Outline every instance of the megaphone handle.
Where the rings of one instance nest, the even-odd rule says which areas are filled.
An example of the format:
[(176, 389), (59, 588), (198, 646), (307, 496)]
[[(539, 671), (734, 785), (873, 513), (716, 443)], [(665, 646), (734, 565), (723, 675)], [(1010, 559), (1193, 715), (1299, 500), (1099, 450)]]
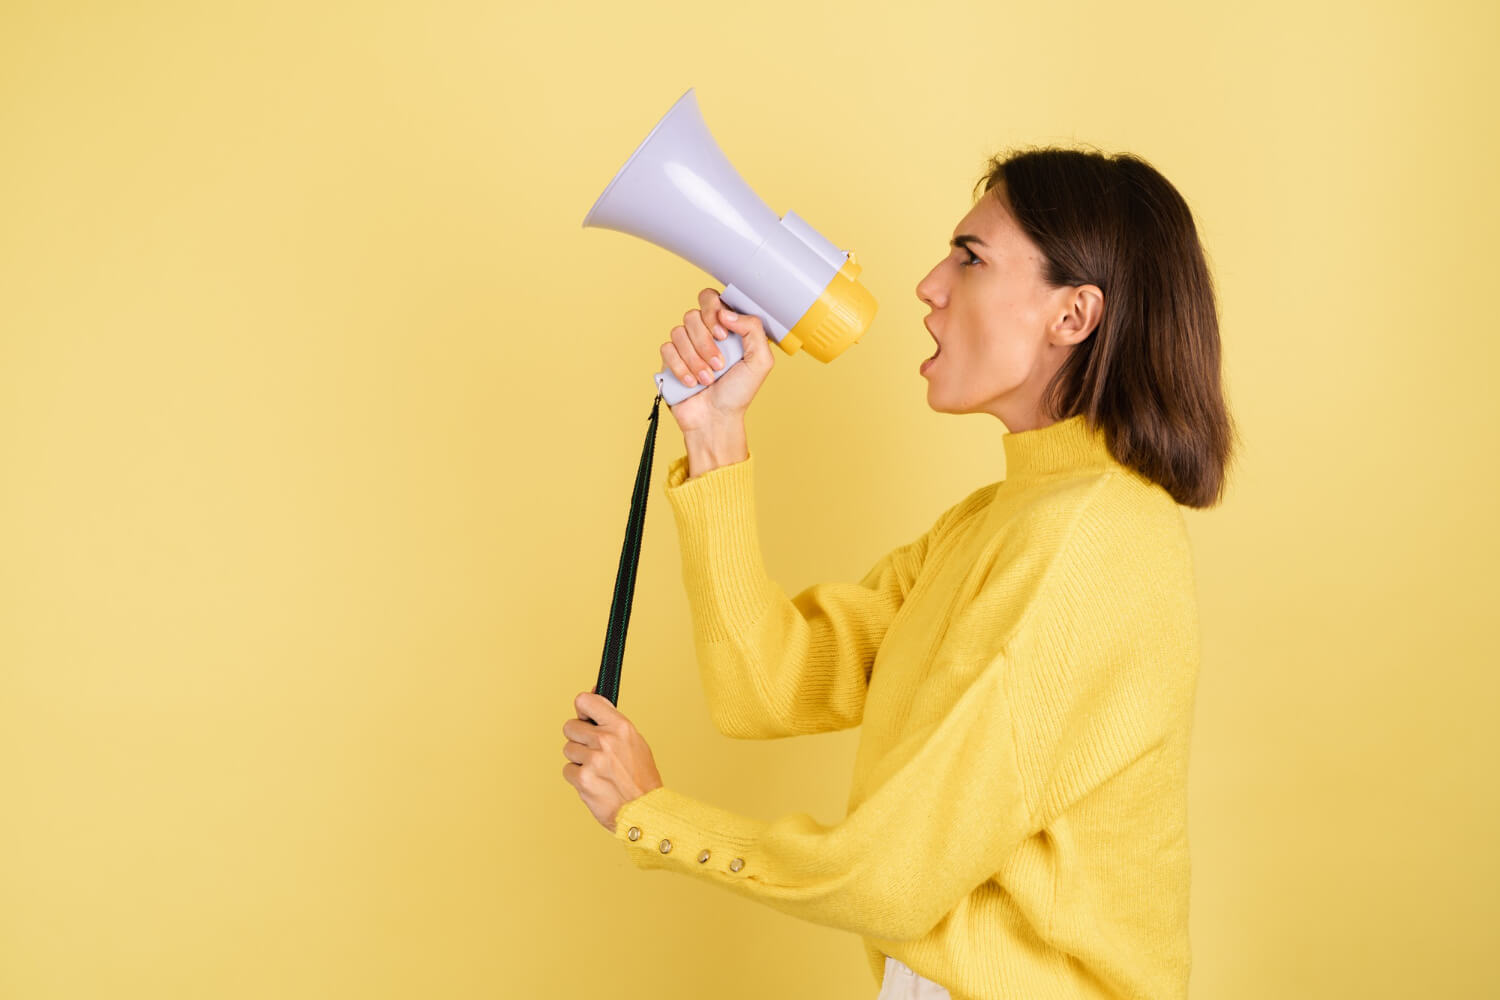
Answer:
[[(673, 406), (707, 388), (701, 382), (690, 387), (683, 384), (669, 367), (665, 367), (653, 377), (656, 385), (662, 397), (669, 406)], [(725, 360), (724, 367), (716, 371), (710, 368), (711, 379), (715, 381), (744, 357), (744, 349), (743, 340), (740, 334), (729, 331), (725, 339), (716, 342)], [(700, 373), (694, 373), (695, 378), (701, 378)]]
[[(720, 295), (720, 301), (727, 307), (743, 316), (754, 315), (760, 318), (769, 336), (776, 336), (772, 331), (779, 329), (768, 317), (757, 303), (731, 282), (726, 284)], [(661, 396), (671, 407), (701, 391), (707, 387), (700, 382), (692, 387), (684, 386), (669, 369), (665, 367), (653, 379)], [(716, 373), (710, 368), (711, 381), (715, 381), (736, 363), (743, 359), (744, 351), (742, 338), (738, 333), (729, 332), (725, 340), (718, 342), (725, 361), (725, 366)], [(701, 377), (699, 372), (694, 372), (695, 379)]]

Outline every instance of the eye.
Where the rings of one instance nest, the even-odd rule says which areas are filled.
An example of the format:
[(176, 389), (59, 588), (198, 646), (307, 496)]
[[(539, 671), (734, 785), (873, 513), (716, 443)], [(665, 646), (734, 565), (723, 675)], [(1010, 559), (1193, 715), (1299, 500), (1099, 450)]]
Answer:
[(981, 263), (981, 260), (966, 246), (961, 247), (971, 260), (961, 261), (961, 266), (966, 267)]

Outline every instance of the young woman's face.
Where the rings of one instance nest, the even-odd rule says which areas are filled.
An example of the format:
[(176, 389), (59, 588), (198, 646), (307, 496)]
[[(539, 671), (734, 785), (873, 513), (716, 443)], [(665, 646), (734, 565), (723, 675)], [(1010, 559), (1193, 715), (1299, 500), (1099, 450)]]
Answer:
[(1040, 394), (1073, 347), (1094, 325), (1084, 288), (1099, 292), (1094, 286), (1048, 288), (1042, 278), (1042, 253), (1022, 232), (1003, 201), (1003, 185), (988, 191), (954, 229), (955, 247), (917, 284), (916, 295), (933, 310), (924, 321), (939, 347), (933, 359), (921, 372), (928, 382), (928, 403), (936, 411), (954, 413), (987, 412), (999, 417), (1009, 431), (1026, 430), (1052, 421), (1040, 413)]

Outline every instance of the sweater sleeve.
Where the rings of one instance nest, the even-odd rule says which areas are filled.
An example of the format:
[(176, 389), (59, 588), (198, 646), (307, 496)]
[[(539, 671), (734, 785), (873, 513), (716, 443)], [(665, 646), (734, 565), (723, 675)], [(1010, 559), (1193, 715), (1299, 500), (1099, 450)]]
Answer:
[(766, 574), (759, 542), (754, 496), (754, 455), (740, 462), (722, 466), (687, 480), (687, 457), (682, 456), (669, 465), (665, 489), (678, 529), (683, 578), (693, 622), (695, 650), (710, 716), (721, 733), (734, 738), (765, 739), (849, 729), (861, 723), (870, 669), (885, 634), (904, 601), (931, 547), (964, 505), (973, 506), (982, 489), (944, 512), (926, 533), (880, 558), (857, 583), (836, 582), (813, 584), (791, 597)]
[(638, 868), (671, 870), (701, 879), (801, 919), (877, 939), (900, 941), (922, 936), (972, 890), (999, 870), (1030, 828), (1019, 779), (1008, 703), (1004, 689), (1005, 659), (997, 655), (962, 694), (954, 709), (923, 735), (909, 759), (839, 823), (828, 826), (801, 812), (767, 822), (733, 813), (662, 785), (624, 804), (617, 812), (614, 834)]

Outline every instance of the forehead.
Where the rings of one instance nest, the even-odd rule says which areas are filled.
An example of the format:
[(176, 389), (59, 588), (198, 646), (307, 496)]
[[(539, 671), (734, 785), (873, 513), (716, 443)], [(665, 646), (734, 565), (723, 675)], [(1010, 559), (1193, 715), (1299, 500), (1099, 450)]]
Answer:
[(1019, 231), (1012, 217), (997, 197), (995, 189), (985, 193), (974, 206), (959, 222), (952, 235), (965, 233), (977, 235), (992, 247), (1004, 247), (1012, 245)]

